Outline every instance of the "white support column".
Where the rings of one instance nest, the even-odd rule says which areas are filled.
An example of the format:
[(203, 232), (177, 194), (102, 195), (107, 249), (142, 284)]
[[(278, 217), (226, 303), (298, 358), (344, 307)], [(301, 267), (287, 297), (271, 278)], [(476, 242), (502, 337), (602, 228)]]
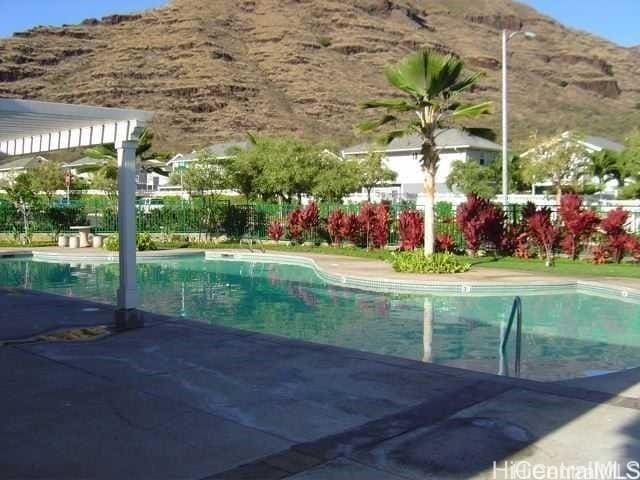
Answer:
[(116, 328), (134, 328), (142, 326), (143, 322), (140, 312), (136, 310), (137, 306), (136, 263), (136, 192), (135, 171), (137, 140), (125, 140), (117, 143), (118, 165), (118, 221), (119, 243), (119, 268), (120, 278), (117, 299)]

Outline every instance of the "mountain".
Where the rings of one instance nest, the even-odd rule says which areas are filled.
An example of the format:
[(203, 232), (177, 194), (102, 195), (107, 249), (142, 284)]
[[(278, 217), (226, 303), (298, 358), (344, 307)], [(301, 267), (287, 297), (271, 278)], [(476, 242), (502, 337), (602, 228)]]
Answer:
[(510, 41), (510, 119), (513, 138), (523, 140), (534, 131), (551, 132), (574, 128), (620, 140), (629, 129), (640, 124), (640, 53), (581, 31), (572, 30), (522, 4), (505, 0), (186, 0), (176, 0), (166, 6), (139, 13), (84, 20), (80, 25), (56, 27), (41, 26), (0, 41), (0, 95), (53, 101), (142, 108), (156, 112), (154, 128), (159, 146), (169, 149), (186, 148), (242, 136), (245, 131), (292, 133), (344, 143), (354, 141), (353, 126), (364, 116), (357, 104), (365, 99), (392, 94), (382, 73), (385, 65), (422, 46), (461, 55), (471, 69), (487, 73), (471, 96), (496, 100), (495, 114), (487, 120), (490, 127), (499, 127), (500, 69), (500, 28), (525, 29), (537, 33), (535, 40), (519, 36)]

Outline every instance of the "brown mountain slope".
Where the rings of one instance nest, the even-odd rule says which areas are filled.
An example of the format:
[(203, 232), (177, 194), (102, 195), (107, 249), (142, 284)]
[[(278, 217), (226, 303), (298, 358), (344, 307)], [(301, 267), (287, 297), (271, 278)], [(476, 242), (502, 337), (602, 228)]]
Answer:
[[(0, 95), (57, 101), (142, 108), (155, 111), (156, 138), (165, 148), (181, 148), (239, 136), (245, 131), (291, 132), (343, 142), (353, 140), (352, 126), (363, 117), (357, 105), (362, 100), (390, 93), (382, 73), (384, 65), (423, 45), (462, 55), (471, 67), (488, 73), (474, 95), (499, 101), (500, 27), (523, 28), (537, 32), (536, 40), (514, 39), (511, 46), (510, 97), (513, 136), (522, 139), (533, 129), (549, 131), (575, 127), (620, 139), (631, 127), (640, 124), (640, 56), (632, 49), (627, 49), (588, 34), (568, 29), (528, 7), (506, 0), (236, 0), (177, 0), (164, 7), (133, 15), (113, 16), (61, 28), (39, 27), (0, 42)], [(499, 102), (490, 123), (499, 126)]]

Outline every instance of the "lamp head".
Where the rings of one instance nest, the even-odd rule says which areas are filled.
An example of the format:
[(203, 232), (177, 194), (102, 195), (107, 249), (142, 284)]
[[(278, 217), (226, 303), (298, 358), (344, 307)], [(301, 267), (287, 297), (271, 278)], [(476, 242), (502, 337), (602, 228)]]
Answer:
[(533, 32), (529, 31), (525, 31), (524, 33), (525, 37), (529, 39), (533, 39), (536, 38), (536, 34)]

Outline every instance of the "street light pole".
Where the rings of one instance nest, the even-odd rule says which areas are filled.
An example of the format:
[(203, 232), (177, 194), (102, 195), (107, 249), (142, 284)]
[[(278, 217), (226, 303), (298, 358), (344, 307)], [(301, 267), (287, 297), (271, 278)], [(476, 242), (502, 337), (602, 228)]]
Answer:
[(507, 50), (509, 40), (515, 36), (522, 33), (525, 37), (530, 39), (535, 38), (536, 34), (532, 32), (524, 31), (520, 30), (511, 32), (504, 28), (502, 31), (502, 198), (505, 207), (509, 204), (508, 191), (509, 187), (508, 156), (508, 101), (507, 62), (508, 54)]
[(509, 37), (508, 30), (504, 29), (502, 31), (502, 188), (503, 204), (506, 208), (508, 204), (508, 150), (508, 129), (507, 104), (508, 100), (507, 91), (507, 49)]

